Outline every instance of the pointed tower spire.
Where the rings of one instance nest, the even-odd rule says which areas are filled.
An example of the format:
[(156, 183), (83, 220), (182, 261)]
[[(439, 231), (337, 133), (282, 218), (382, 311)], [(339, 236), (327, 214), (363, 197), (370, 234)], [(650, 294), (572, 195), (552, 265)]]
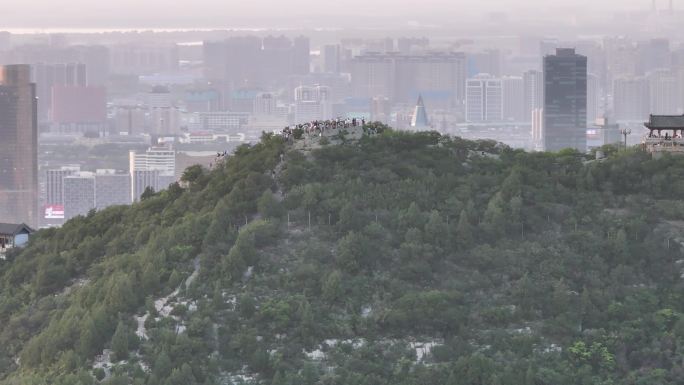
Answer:
[(429, 128), (429, 124), (427, 115), (423, 100), (422, 95), (419, 95), (418, 99), (411, 122), (411, 127), (415, 129), (425, 129)]

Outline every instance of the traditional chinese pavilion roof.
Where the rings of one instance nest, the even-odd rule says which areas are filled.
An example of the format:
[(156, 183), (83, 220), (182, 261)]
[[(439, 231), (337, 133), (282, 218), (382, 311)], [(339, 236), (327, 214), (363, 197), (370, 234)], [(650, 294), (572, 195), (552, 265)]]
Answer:
[(684, 129), (684, 115), (650, 115), (649, 121), (644, 124), (646, 127), (652, 130), (663, 130)]

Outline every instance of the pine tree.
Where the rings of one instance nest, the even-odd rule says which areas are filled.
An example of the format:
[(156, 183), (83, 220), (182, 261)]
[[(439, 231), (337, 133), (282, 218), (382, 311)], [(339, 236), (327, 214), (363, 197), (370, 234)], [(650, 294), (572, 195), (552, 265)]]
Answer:
[(458, 247), (464, 249), (469, 247), (473, 244), (474, 240), (472, 226), (469, 220), (468, 215), (465, 209), (461, 211), (460, 217), (458, 223), (456, 227), (456, 243)]
[(129, 352), (129, 333), (127, 328), (123, 321), (119, 321), (115, 332), (112, 338), (112, 350), (114, 354), (115, 360), (124, 360), (128, 358)]
[(163, 350), (157, 358), (153, 367), (153, 375), (160, 379), (165, 379), (170, 375), (173, 368), (172, 363), (167, 353)]

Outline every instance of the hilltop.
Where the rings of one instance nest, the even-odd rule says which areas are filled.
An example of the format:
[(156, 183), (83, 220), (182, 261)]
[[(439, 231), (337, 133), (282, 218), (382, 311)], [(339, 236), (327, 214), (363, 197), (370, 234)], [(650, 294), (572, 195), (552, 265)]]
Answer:
[(12, 252), (0, 265), (0, 384), (263, 384), (267, 385), (398, 384), (676, 384), (684, 374), (684, 306), (681, 275), (684, 210), (684, 158), (670, 157), (654, 160), (640, 150), (612, 151), (599, 163), (578, 152), (528, 153), (489, 141), (469, 141), (432, 132), (405, 133), (374, 124), (372, 129), (287, 141), (278, 136), (264, 135), (258, 144), (242, 146), (212, 170), (190, 167), (180, 182), (129, 207), (114, 207), (68, 221), (61, 229), (40, 230), (25, 249)]

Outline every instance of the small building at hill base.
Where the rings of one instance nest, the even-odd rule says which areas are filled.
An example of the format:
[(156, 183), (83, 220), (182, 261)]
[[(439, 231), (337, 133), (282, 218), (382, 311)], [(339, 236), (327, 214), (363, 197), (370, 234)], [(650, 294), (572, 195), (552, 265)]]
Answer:
[(28, 243), (29, 237), (34, 231), (32, 228), (23, 223), (19, 224), (0, 223), (0, 256), (4, 256), (7, 251), (8, 250), (15, 247), (23, 247)]

